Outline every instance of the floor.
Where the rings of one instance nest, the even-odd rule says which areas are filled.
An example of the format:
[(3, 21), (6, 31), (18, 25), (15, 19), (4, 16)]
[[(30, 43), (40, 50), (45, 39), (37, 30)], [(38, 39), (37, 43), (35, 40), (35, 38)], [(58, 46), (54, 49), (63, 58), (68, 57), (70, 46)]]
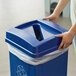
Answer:
[[(9, 67), (9, 56), (8, 52), (9, 54), (7, 46), (4, 40), (5, 36), (5, 35), (6, 28), (7, 30), (10, 26), (9, 27), (1, 25), (3, 24), (1, 22), (0, 29), (0, 76), (10, 76)], [(73, 45), (71, 45), (69, 51), (69, 55), (68, 59), (69, 57), (68, 62), (68, 76), (76, 76), (76, 54), (74, 50)], [(64, 18), (60, 17), (58, 23), (60, 25), (64, 27), (65, 28), (69, 29), (71, 26), (71, 22), (69, 18)]]

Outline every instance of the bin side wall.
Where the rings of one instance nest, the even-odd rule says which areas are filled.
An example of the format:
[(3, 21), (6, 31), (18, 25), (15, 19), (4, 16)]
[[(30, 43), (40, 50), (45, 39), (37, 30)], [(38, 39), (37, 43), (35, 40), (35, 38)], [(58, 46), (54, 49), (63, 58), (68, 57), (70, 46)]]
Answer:
[(22, 61), (17, 57), (11, 53), (9, 51), (10, 59), (10, 76), (29, 76), (29, 70), (30, 72), (29, 68), (30, 68), (29, 64), (27, 64)]
[[(30, 69), (30, 74), (31, 72), (32, 74), (32, 69), (34, 69), (35, 68), (34, 72), (35, 70), (36, 72), (36, 76), (67, 76), (67, 71), (68, 57), (68, 51), (58, 57), (46, 63), (36, 66), (32, 66), (32, 67), (31, 71)], [(31, 76), (31, 74), (30, 75)]]
[(22, 61), (14, 55), (11, 53), (9, 53), (10, 57), (10, 71), (11, 69), (10, 73), (11, 71), (11, 76), (20, 76), (18, 75), (23, 76), (23, 75), (30, 76), (67, 76), (67, 63), (68, 59), (67, 61), (68, 57), (68, 51), (58, 57), (52, 60), (47, 62), (48, 63), (41, 64), (36, 66), (30, 65)]

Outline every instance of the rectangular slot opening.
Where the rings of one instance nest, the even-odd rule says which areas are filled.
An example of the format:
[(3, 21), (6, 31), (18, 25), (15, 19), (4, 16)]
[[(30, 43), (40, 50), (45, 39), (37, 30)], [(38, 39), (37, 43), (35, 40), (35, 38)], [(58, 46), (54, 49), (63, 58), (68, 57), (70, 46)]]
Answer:
[(37, 39), (37, 40), (42, 41), (44, 39), (41, 28), (39, 23), (36, 23), (32, 25), (33, 27), (34, 32)]

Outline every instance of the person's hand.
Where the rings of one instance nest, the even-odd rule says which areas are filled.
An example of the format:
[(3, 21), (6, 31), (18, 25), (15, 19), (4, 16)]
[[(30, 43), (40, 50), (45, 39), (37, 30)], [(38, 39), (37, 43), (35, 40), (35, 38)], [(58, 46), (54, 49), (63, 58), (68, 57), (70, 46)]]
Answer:
[(49, 16), (42, 19), (45, 20), (47, 19), (55, 23), (57, 23), (58, 19), (59, 15), (58, 17), (56, 14), (52, 14)]
[(58, 49), (59, 50), (62, 48), (63, 49), (68, 47), (71, 43), (74, 37), (74, 34), (71, 32), (65, 32), (65, 33), (58, 35), (55, 36), (58, 37), (62, 37), (62, 40)]

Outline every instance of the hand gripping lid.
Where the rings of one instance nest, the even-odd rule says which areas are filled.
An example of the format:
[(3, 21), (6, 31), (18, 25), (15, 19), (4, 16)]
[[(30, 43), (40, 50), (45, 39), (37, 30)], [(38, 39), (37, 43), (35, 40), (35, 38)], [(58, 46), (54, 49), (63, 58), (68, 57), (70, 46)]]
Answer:
[(31, 21), (17, 26), (10, 29), (6, 32), (6, 39), (5, 39), (7, 43), (8, 43), (16, 48), (20, 49), (23, 53), (25, 53), (30, 56), (34, 58), (37, 58), (52, 52), (57, 50), (58, 47), (61, 41), (61, 38), (54, 37), (56, 36), (54, 35), (60, 34), (67, 31), (67, 30), (63, 28), (60, 26), (59, 25), (47, 20), (33, 20), (35, 21)]

